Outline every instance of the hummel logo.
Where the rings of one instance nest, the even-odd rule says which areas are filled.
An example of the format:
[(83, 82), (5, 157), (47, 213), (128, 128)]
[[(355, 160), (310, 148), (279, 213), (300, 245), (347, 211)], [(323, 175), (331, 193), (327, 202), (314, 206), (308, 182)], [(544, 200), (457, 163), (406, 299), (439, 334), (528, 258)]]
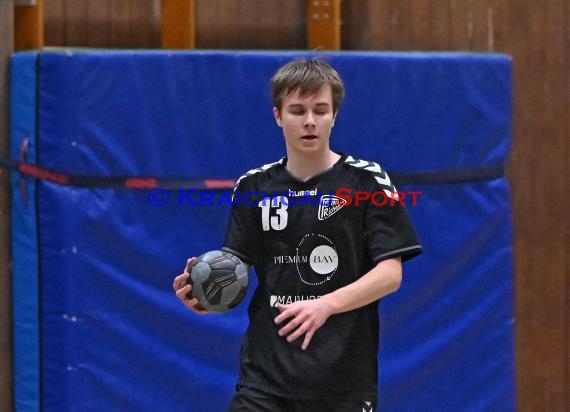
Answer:
[(347, 203), (347, 200), (333, 195), (321, 195), (319, 203), (318, 216), (318, 220), (324, 220), (337, 212)]
[(372, 402), (367, 401), (363, 403), (365, 404), (364, 405), (362, 409), (362, 412), (373, 412), (373, 407)]

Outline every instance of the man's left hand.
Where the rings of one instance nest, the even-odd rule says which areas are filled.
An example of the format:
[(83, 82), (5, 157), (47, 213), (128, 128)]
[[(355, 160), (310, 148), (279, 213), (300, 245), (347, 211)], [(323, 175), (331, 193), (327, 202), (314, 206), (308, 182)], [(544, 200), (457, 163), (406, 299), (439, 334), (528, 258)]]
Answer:
[(278, 325), (291, 318), (278, 332), (280, 336), (287, 336), (287, 342), (293, 342), (303, 335), (305, 335), (301, 348), (305, 351), (310, 343), (312, 338), (317, 330), (321, 327), (332, 314), (332, 307), (325, 299), (320, 298), (313, 300), (298, 301), (288, 305), (278, 304), (277, 307), (281, 312), (275, 319), (275, 323)]

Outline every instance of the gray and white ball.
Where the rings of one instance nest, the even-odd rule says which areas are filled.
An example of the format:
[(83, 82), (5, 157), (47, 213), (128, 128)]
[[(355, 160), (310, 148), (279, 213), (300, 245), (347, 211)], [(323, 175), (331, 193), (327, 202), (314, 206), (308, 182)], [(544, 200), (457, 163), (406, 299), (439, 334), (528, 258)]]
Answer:
[(224, 313), (234, 308), (242, 301), (246, 294), (248, 281), (248, 267), (236, 256), (228, 252), (219, 250), (207, 252), (198, 257), (191, 268), (186, 268), (191, 274), (187, 282), (192, 285), (192, 290), (189, 294), (188, 298), (197, 298), (199, 302), (198, 307), (213, 313)]

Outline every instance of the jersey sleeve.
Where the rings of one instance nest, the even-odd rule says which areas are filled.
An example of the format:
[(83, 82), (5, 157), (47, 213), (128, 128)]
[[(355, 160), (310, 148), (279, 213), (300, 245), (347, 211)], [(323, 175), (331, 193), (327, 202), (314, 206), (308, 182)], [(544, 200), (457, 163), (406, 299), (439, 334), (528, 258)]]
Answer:
[(397, 191), (385, 171), (381, 178), (374, 176), (374, 181), (371, 185), (371, 200), (366, 204), (365, 217), (365, 230), (369, 255), (375, 264), (384, 260), (400, 256), (403, 262), (420, 254), (422, 249), (405, 208), (406, 202), (405, 195), (397, 196)]
[(255, 236), (253, 232), (255, 225), (255, 214), (256, 210), (255, 203), (251, 203), (247, 196), (246, 182), (240, 181), (234, 190), (231, 212), (226, 231), (224, 243), (221, 249), (236, 255), (245, 262), (251, 264), (253, 263), (253, 255)]

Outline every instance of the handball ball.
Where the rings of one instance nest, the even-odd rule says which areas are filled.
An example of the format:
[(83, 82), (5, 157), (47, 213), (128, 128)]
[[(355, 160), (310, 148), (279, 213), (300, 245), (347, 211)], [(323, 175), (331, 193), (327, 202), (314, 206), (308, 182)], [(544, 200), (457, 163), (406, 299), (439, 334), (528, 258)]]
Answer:
[(248, 278), (247, 267), (238, 257), (228, 252), (217, 250), (207, 252), (198, 257), (191, 267), (187, 267), (187, 271), (191, 273), (186, 283), (192, 285), (192, 289), (187, 298), (197, 298), (199, 303), (197, 307), (213, 313), (224, 313), (236, 307), (243, 299), (247, 290)]

